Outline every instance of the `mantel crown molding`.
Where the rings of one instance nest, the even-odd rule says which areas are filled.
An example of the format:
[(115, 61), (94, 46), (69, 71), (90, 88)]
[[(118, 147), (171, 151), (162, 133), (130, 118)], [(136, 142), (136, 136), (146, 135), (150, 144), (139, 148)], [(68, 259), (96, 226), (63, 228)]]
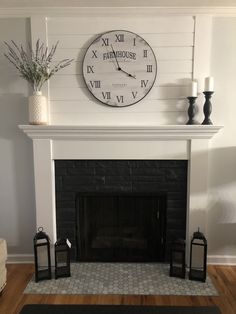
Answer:
[(141, 5), (129, 5), (126, 2), (126, 5), (110, 6), (109, 5), (105, 6), (74, 6), (67, 3), (63, 6), (42, 5), (34, 6), (0, 6), (0, 17), (26, 17), (38, 16), (55, 17), (66, 16), (70, 17), (91, 16), (113, 16), (122, 17), (126, 15), (130, 16), (130, 14), (138, 16), (142, 16), (146, 14), (150, 16), (182, 15), (200, 15), (223, 16), (236, 16), (236, 5), (226, 6), (199, 6), (201, 5), (191, 6), (187, 5), (183, 6), (163, 6), (143, 4)]
[(31, 138), (34, 140), (37, 139), (50, 139), (55, 140), (59, 139), (68, 140), (111, 140), (180, 140), (203, 139), (210, 139), (221, 130), (224, 126), (206, 125), (173, 125), (151, 126), (110, 126), (105, 125), (103, 126), (71, 125), (42, 125), (38, 126), (32, 125), (19, 125), (19, 128)]

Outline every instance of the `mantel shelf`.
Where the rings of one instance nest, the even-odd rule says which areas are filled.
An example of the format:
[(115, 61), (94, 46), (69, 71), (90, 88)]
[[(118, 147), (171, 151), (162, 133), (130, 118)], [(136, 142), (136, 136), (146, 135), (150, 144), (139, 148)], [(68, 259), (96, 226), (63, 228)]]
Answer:
[(47, 125), (19, 125), (19, 128), (31, 138), (34, 139), (51, 139), (55, 140), (59, 139), (68, 140), (72, 140), (76, 139), (81, 140), (180, 140), (203, 139), (210, 139), (221, 130), (224, 126), (206, 125), (173, 125), (151, 126), (137, 126), (133, 125), (127, 126), (128, 125), (113, 126), (103, 125), (105, 126), (97, 125)]

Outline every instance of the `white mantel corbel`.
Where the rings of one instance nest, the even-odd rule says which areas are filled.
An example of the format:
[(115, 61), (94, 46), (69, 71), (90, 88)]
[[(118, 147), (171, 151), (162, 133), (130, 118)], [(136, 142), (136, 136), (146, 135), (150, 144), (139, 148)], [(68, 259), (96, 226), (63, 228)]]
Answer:
[(189, 160), (188, 179), (187, 220), (186, 233), (187, 245), (192, 234), (199, 227), (203, 232), (207, 233), (206, 226), (207, 198), (208, 188), (207, 184), (208, 172), (208, 148), (209, 140), (221, 130), (222, 126), (204, 125), (175, 125), (153, 126), (68, 126), (52, 125), (44, 126), (20, 125), (19, 128), (33, 139), (34, 159), (35, 188), (36, 208), (36, 219), (37, 227), (42, 226), (49, 235), (53, 244), (56, 240), (56, 217), (55, 192), (54, 159), (152, 159)]

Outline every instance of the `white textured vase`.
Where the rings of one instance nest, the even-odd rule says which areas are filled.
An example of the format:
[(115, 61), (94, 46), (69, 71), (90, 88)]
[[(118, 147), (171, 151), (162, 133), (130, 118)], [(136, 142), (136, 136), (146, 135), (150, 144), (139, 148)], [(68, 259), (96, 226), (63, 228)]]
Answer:
[(48, 124), (48, 123), (47, 102), (46, 97), (42, 96), (42, 92), (38, 91), (35, 91), (32, 96), (29, 96), (29, 124), (40, 125), (44, 125)]

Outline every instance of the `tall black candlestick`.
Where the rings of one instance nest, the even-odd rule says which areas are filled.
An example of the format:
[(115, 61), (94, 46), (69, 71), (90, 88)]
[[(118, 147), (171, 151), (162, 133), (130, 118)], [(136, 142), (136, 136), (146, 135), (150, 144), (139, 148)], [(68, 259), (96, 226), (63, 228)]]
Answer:
[(211, 125), (213, 124), (210, 118), (210, 117), (212, 110), (212, 105), (210, 100), (212, 95), (215, 92), (211, 91), (206, 91), (202, 93), (205, 95), (205, 101), (204, 105), (203, 110), (205, 117), (204, 122), (203, 120), (202, 125)]
[(195, 113), (196, 115), (195, 100), (198, 98), (196, 97), (190, 96), (186, 98), (189, 100), (189, 104), (188, 113), (189, 119), (187, 123), (186, 123), (187, 125), (200, 124), (194, 119)]

